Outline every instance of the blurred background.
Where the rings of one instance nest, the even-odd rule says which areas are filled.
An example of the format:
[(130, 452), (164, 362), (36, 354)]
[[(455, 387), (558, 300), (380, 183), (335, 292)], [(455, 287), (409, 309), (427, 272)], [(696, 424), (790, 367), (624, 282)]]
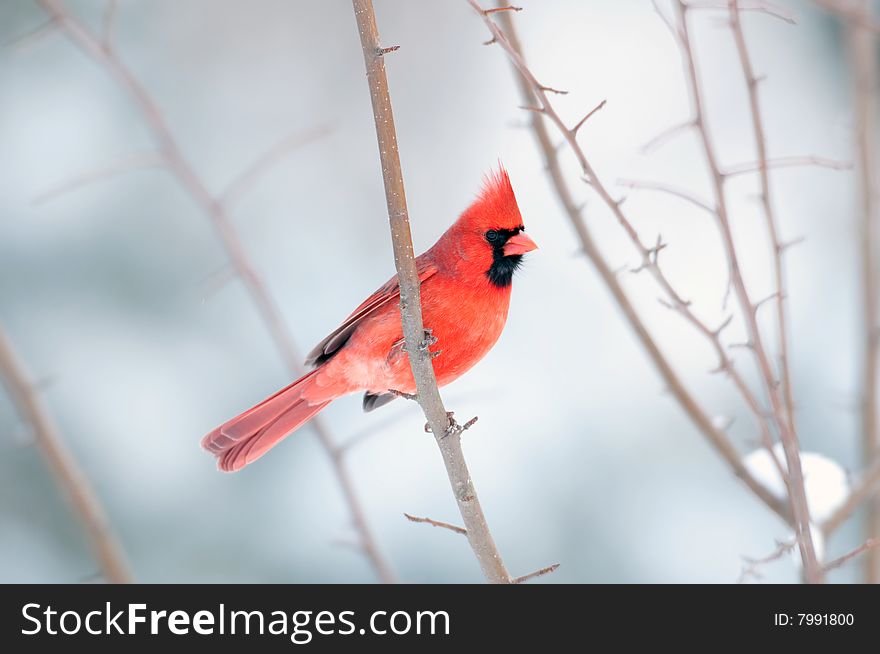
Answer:
[[(20, 39), (46, 22), (47, 13), (29, 0), (6, 0), (0, 8), (0, 241), (0, 320), (32, 373), (68, 444), (105, 505), (138, 580), (148, 582), (374, 582), (328, 458), (308, 427), (238, 474), (221, 474), (198, 442), (207, 431), (289, 382), (290, 376), (242, 284), (234, 278), (209, 218), (166, 170), (146, 166), (46, 197), (59, 183), (150, 151), (155, 143), (137, 107), (119, 83), (60, 32)], [(465, 2), (376, 1), (382, 41), (402, 48), (386, 58), (417, 251), (426, 250), (474, 198), (485, 174), (502, 162), (510, 174), (529, 233), (540, 245), (516, 279), (508, 326), (498, 345), (475, 369), (443, 391), (448, 408), (481, 422), (464, 437), (465, 454), (498, 545), (514, 575), (559, 562), (546, 582), (734, 582), (746, 556), (764, 557), (789, 530), (734, 478), (670, 396), (585, 257), (547, 179), (507, 60)], [(362, 55), (350, 2), (120, 0), (114, 19), (115, 49), (160, 108), (184, 156), (215, 194), (264, 153), (294, 134), (317, 136), (279, 159), (239, 195), (229, 211), (244, 247), (268, 285), (299, 348), (306, 352), (394, 271), (380, 168)], [(515, 19), (532, 68), (542, 82), (571, 92), (552, 99), (572, 124), (604, 98), (609, 102), (580, 132), (580, 141), (606, 184), (622, 178), (662, 180), (710, 196), (703, 158), (693, 134), (682, 135), (647, 155), (640, 148), (661, 131), (690, 117), (678, 48), (648, 0), (524, 1)], [(793, 375), (803, 449), (827, 455), (849, 471), (862, 469), (858, 415), (860, 348), (857, 179), (854, 172), (796, 167), (773, 172), (773, 192), (784, 239), (806, 239), (787, 255)], [(345, 455), (354, 485), (380, 549), (403, 582), (481, 581), (481, 573), (463, 537), (406, 521), (403, 512), (460, 523), (440, 457), (416, 404), (399, 401), (365, 416), (358, 396), (336, 402), (322, 414), (338, 443), (358, 439)], [(796, 26), (753, 12), (743, 17), (754, 66), (765, 78), (762, 96), (770, 156), (815, 155), (853, 161), (853, 93), (844, 33), (839, 22), (807, 1), (778, 3), (797, 16)], [(74, 582), (94, 580), (98, 572), (86, 541), (9, 396), (0, 393), (0, 582)], [(716, 363), (712, 351), (679, 316), (662, 307), (650, 278), (625, 272), (639, 260), (607, 210), (580, 180), (577, 164), (563, 149), (563, 164), (599, 242), (664, 349), (700, 400), (725, 424), (744, 453), (756, 447), (757, 430), (728, 381), (708, 372)], [(698, 209), (673, 197), (617, 187), (646, 242), (663, 233), (665, 271), (710, 325), (722, 321), (726, 270), (714, 222)], [(725, 166), (755, 159), (745, 86), (724, 12), (699, 11), (692, 22), (714, 140)], [(756, 175), (731, 181), (730, 200), (748, 280), (757, 299), (773, 291)], [(63, 5), (96, 34), (103, 30), (105, 2), (69, 0)], [(864, 540), (853, 519), (827, 546), (837, 556)], [(798, 572), (788, 556), (762, 569), (765, 581), (796, 581)], [(832, 581), (855, 581), (858, 564), (834, 572)], [(740, 353), (737, 362), (757, 388), (750, 360)], [(734, 323), (725, 339), (744, 341), (742, 325)]]

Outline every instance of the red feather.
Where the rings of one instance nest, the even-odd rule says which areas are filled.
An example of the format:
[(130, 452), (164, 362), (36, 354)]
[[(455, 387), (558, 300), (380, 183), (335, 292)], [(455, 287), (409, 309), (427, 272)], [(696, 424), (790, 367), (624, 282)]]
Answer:
[[(503, 169), (488, 177), (480, 196), (430, 249), (416, 259), (421, 285), (423, 322), (438, 340), (431, 350), (440, 353), (433, 361), (439, 385), (452, 382), (483, 358), (498, 339), (506, 321), (511, 287), (493, 282), (489, 271), (499, 265), (511, 274), (520, 260), (505, 256), (497, 241), (489, 241), (490, 234), (517, 244), (517, 252), (527, 251), (537, 246), (521, 232), (522, 220), (508, 175)], [(300, 427), (337, 397), (364, 390), (371, 396), (382, 396), (390, 389), (411, 393), (416, 389), (403, 343), (399, 305), (399, 285), (395, 276), (362, 303), (349, 317), (310, 352), (306, 363), (317, 367), (297, 381), (209, 433), (202, 441), (203, 447), (217, 456), (220, 469), (233, 472), (256, 460), (283, 438)]]

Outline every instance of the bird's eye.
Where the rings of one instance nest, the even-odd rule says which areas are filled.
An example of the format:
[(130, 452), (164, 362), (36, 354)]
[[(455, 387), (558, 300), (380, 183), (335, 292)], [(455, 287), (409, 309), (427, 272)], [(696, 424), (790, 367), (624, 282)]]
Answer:
[(497, 231), (495, 230), (488, 230), (485, 235), (486, 239), (490, 242), (494, 242), (498, 239), (499, 235)]

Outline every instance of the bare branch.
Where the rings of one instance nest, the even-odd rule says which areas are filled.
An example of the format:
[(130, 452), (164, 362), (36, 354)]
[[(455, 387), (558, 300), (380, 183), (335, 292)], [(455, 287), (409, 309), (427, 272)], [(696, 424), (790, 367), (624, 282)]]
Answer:
[(753, 311), (757, 314), (760, 308), (771, 302), (775, 300), (785, 299), (785, 295), (778, 291), (770, 294), (755, 302), (753, 306)]
[(779, 244), (779, 249), (780, 253), (785, 253), (789, 249), (805, 242), (806, 238), (807, 237), (801, 236), (790, 239)]
[(506, 11), (517, 12), (522, 11), (521, 7), (506, 5), (508, 6), (499, 6), (495, 8), (490, 8), (482, 11), (484, 16), (488, 16), (495, 13), (502, 12), (508, 12)]
[[(847, 34), (855, 84), (855, 146), (858, 164), (860, 221), (858, 238), (861, 287), (861, 368), (860, 372), (861, 400), (860, 404), (862, 441), (862, 456), (866, 467), (880, 458), (880, 420), (878, 401), (880, 366), (880, 324), (880, 307), (878, 277), (880, 273), (880, 260), (877, 195), (877, 180), (875, 144), (877, 135), (876, 118), (876, 91), (878, 67), (876, 57), (876, 38), (867, 27), (865, 20), (849, 21)], [(874, 497), (868, 501), (865, 528), (867, 538), (880, 537), (880, 498)], [(880, 552), (874, 550), (865, 559), (866, 583), (880, 583)], [(856, 4), (859, 11), (868, 17), (871, 5), (861, 1)]]
[[(796, 431), (790, 397), (780, 393), (774, 372), (761, 335), (751, 298), (740, 267), (738, 251), (735, 247), (726, 200), (723, 175), (712, 142), (704, 108), (703, 93), (696, 65), (695, 55), (691, 45), (687, 14), (688, 6), (681, 0), (674, 0), (679, 37), (677, 41), (681, 52), (696, 125), (715, 197), (719, 231), (728, 263), (731, 285), (754, 347), (753, 352), (784, 450), (790, 482), (789, 494), (794, 524), (807, 581), (818, 584), (823, 580), (823, 573), (815, 552), (810, 531), (809, 509), (806, 499)], [(757, 110), (756, 81), (747, 60), (744, 65), (752, 100), (753, 125), (760, 130), (760, 120)], [(731, 20), (738, 22), (738, 0), (729, 0)], [(763, 149), (763, 131), (755, 138)], [(769, 193), (765, 185), (763, 196), (769, 204)], [(780, 328), (784, 330), (784, 322), (780, 321)], [(759, 160), (766, 160), (766, 156), (759, 156)]]
[(737, 583), (742, 584), (750, 578), (760, 578), (760, 569), (765, 565), (777, 561), (790, 552), (797, 546), (797, 540), (783, 542), (778, 542), (775, 550), (770, 554), (764, 557), (758, 559), (747, 557), (742, 557), (745, 564), (738, 580)]
[(624, 179), (620, 179), (617, 183), (632, 189), (655, 191), (666, 193), (684, 200), (707, 212), (713, 216), (716, 214), (715, 208), (709, 203), (690, 191), (660, 182), (642, 180)]
[[(651, 335), (620, 283), (619, 279), (600, 251), (581, 215), (581, 208), (575, 201), (565, 181), (558, 159), (558, 155), (543, 120), (545, 116), (561, 134), (580, 164), (584, 178), (611, 211), (641, 254), (642, 262), (666, 292), (672, 306), (680, 307), (683, 314), (699, 331), (708, 337), (720, 360), (727, 361), (727, 354), (717, 335), (688, 309), (689, 304), (676, 293), (656, 264), (652, 262), (651, 248), (643, 243), (623, 212), (620, 204), (610, 194), (587, 159), (574, 134), (565, 125), (525, 62), (520, 44), (509, 16), (503, 14), (498, 18), (505, 23), (506, 35), (493, 20), (484, 16), (484, 21), (496, 41), (504, 51), (516, 71), (522, 97), (529, 102), (539, 102), (544, 111), (533, 114), (532, 127), (545, 158), (549, 174), (558, 196), (579, 238), (582, 248), (610, 291), (666, 384), (693, 423), (728, 464), (736, 476), (740, 478), (759, 499), (786, 521), (790, 521), (787, 505), (764, 487), (743, 465), (742, 457), (725, 433), (714, 425), (712, 419), (687, 388)], [(729, 364), (734, 381), (765, 432), (769, 430), (765, 414), (743, 380)], [(479, 5), (473, 0), (468, 0), (469, 4), (482, 15)]]
[(674, 23), (672, 19), (665, 14), (659, 4), (658, 0), (650, 0), (654, 9), (675, 40), (680, 39), (681, 35), (679, 29)]
[(867, 500), (875, 498), (880, 490), (880, 456), (878, 456), (862, 475), (858, 482), (853, 487), (847, 499), (822, 526), (823, 531), (827, 536), (835, 531)]
[(559, 568), (560, 564), (553, 564), (528, 574), (516, 578), (511, 582), (514, 584), (520, 584), (528, 581), (532, 579), (552, 573)]
[(825, 565), (824, 569), (826, 572), (840, 567), (848, 562), (864, 553), (880, 547), (880, 538), (872, 538), (853, 550), (830, 562)]
[[(659, 253), (669, 245), (662, 241), (662, 235), (658, 234), (656, 244), (649, 249), (647, 258), (643, 260), (641, 265), (631, 270), (632, 273), (636, 274), (647, 269), (658, 266), (659, 260)], [(658, 300), (666, 306), (673, 310), (677, 308), (662, 298)], [(685, 304), (690, 304), (689, 302)]]
[[(792, 25), (796, 24), (795, 16), (788, 10), (774, 3), (768, 2), (764, 0), (758, 0), (751, 2), (740, 2), (739, 10), (742, 12), (751, 12), (764, 14), (781, 20)], [(727, 11), (729, 8), (727, 2), (720, 0), (691, 0), (688, 3), (688, 9), (722, 10)]]
[[(546, 92), (552, 93), (560, 95), (567, 95), (569, 92), (565, 90), (561, 90), (553, 88), (554, 87), (544, 86), (543, 89)], [(604, 100), (600, 106), (593, 110), (587, 117), (593, 113), (604, 105)]]
[(738, 164), (724, 168), (723, 175), (728, 178), (751, 173), (761, 173), (766, 170), (795, 167), (819, 167), (839, 171), (853, 169), (853, 162), (832, 159), (814, 155), (774, 158), (767, 158), (763, 163), (759, 161)]
[[(603, 108), (606, 104), (608, 100), (602, 100), (599, 104), (587, 113), (571, 130), (573, 133), (577, 133), (582, 126), (597, 112)], [(546, 87), (542, 87), (542, 90), (547, 90)]]
[(114, 533), (102, 503), (85, 475), (67, 448), (38, 391), (32, 383), (2, 326), (0, 326), (0, 376), (7, 387), (20, 414), (31, 426), (33, 437), (44, 457), (56, 481), (70, 503), (75, 517), (86, 534), (96, 560), (101, 568), (104, 579), (111, 583), (131, 583), (133, 579), (123, 551)]
[(155, 152), (135, 154), (120, 160), (76, 176), (58, 183), (42, 191), (34, 197), (32, 201), (34, 205), (39, 205), (82, 188), (93, 183), (101, 181), (133, 171), (160, 167), (164, 165), (164, 160), (162, 156)]
[(232, 207), (246, 191), (250, 189), (259, 178), (288, 155), (313, 142), (330, 134), (332, 130), (329, 126), (322, 126), (307, 131), (294, 134), (282, 140), (261, 155), (252, 163), (235, 177), (218, 196), (218, 201), (227, 207)]
[(467, 530), (461, 527), (444, 522), (425, 517), (419, 517), (404, 513), (404, 515), (410, 522), (428, 524), (432, 526), (446, 529), (461, 535), (467, 535)]
[(450, 421), (438, 390), (432, 360), (424, 346), (425, 332), (422, 317), (419, 279), (416, 267), (390, 96), (383, 57), (377, 55), (380, 42), (372, 0), (352, 0), (359, 30), (372, 103), (386, 195), (395, 261), (399, 279), (401, 316), (406, 350), (408, 354), (419, 401), (440, 449), (467, 533), (467, 538), (487, 580), (493, 583), (510, 583), (511, 579), (495, 544), (481, 507), (461, 449), (460, 432), (450, 433)]
[(689, 129), (695, 126), (694, 119), (687, 119), (689, 120), (673, 125), (660, 133), (642, 146), (640, 150), (641, 154), (648, 154), (656, 150), (676, 136)]
[(13, 38), (2, 45), (3, 48), (21, 52), (25, 50), (30, 46), (40, 41), (47, 36), (54, 33), (59, 27), (55, 20), (50, 19), (42, 23), (33, 29)]
[[(298, 377), (304, 372), (301, 365), (302, 357), (286, 327), (280, 310), (251, 262), (225, 209), (208, 189), (204, 182), (183, 156), (162, 112), (141, 83), (111, 49), (105, 47), (99, 38), (57, 0), (37, 0), (73, 43), (103, 67), (130, 97), (151, 133), (166, 166), (180, 185), (209, 219), (223, 245), (229, 260), (245, 287), (278, 349), (282, 359), (291, 372)], [(390, 567), (381, 555), (354, 490), (340, 451), (324, 422), (317, 416), (310, 422), (331, 462), (366, 555), (377, 575), (383, 582), (392, 583), (396, 580)]]

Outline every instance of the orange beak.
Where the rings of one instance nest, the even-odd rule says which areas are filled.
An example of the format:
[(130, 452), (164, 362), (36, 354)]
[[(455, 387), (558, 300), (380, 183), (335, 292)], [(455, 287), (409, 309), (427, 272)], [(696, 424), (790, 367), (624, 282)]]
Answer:
[(521, 232), (510, 237), (507, 241), (503, 248), (504, 256), (521, 255), (538, 248), (537, 244), (528, 236), (525, 233)]

